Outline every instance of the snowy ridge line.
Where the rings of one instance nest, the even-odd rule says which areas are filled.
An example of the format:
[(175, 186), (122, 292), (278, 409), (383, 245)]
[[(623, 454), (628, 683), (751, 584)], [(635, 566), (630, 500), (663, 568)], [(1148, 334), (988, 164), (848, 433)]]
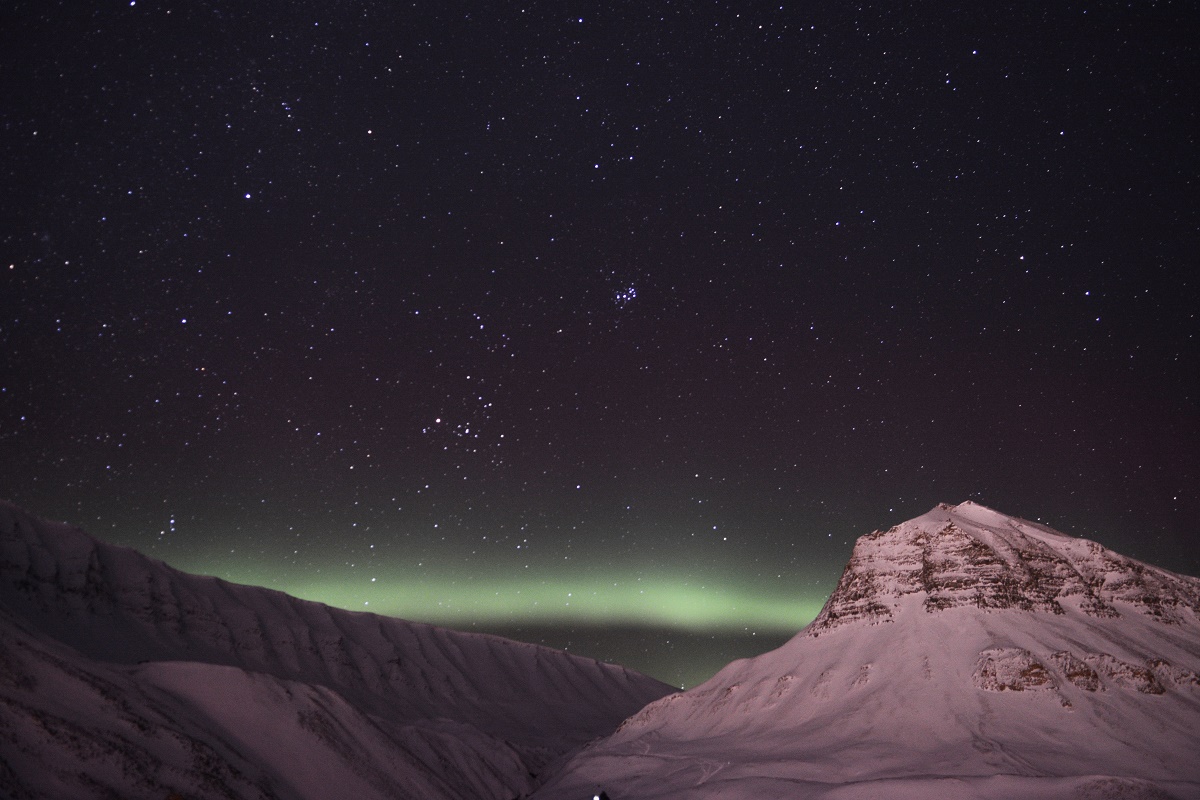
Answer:
[(270, 589), (233, 584), (217, 578), (188, 575), (129, 549), (104, 544), (79, 529), (60, 523), (45, 523), (7, 503), (0, 503), (0, 599), (22, 618), (89, 657), (106, 662), (189, 661), (228, 665), (334, 689), (352, 702), (399, 718), (458, 719), (523, 744), (561, 749), (565, 740), (581, 742), (610, 729), (646, 703), (674, 689), (621, 667), (487, 634), (463, 633), (363, 612), (351, 612), (297, 599)]

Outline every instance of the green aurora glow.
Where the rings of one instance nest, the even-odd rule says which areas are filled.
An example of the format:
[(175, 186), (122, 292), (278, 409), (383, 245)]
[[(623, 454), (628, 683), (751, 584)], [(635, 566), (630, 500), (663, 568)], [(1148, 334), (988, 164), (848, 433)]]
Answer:
[(350, 610), (364, 611), (446, 626), (506, 624), (608, 624), (663, 627), (706, 632), (757, 631), (794, 634), (817, 615), (826, 597), (752, 584), (740, 585), (667, 576), (646, 577), (634, 574), (620, 576), (541, 579), (523, 577), (511, 579), (418, 578), (388, 579), (382, 576), (365, 579), (361, 575), (271, 576), (255, 570), (228, 569), (216, 572), (223, 579), (277, 589), (300, 598)]

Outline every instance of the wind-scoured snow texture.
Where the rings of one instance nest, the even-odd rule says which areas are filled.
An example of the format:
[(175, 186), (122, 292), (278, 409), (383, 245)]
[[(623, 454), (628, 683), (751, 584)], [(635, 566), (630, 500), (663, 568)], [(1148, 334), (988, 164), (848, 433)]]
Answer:
[(302, 601), (278, 592), (182, 573), (130, 550), (103, 544), (75, 527), (42, 521), (0, 502), (0, 797), (13, 798), (167, 797), (171, 792), (193, 798), (509, 798), (531, 792), (546, 764), (589, 740), (606, 734), (643, 705), (673, 691), (670, 687), (622, 668), (492, 636), (469, 634)]
[(941, 505), (922, 517), (860, 538), (837, 589), (815, 622), (778, 650), (730, 665), (704, 684), (648, 705), (610, 737), (581, 751), (534, 796), (537, 800), (582, 797), (604, 791), (612, 798), (760, 800), (767, 798), (1200, 798), (1200, 676), (1200, 580), (1164, 571), (1038, 525), (967, 502), (957, 507)]

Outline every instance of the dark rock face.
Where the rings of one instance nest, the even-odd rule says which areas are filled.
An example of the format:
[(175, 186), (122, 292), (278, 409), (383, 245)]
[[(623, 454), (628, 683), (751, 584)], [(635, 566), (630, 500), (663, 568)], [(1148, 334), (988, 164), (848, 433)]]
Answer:
[(1053, 654), (1051, 660), (1068, 682), (1080, 689), (1093, 692), (1099, 690), (1101, 686), (1099, 675), (1086, 661), (1079, 658), (1069, 651), (1061, 651)]
[(973, 676), (973, 683), (978, 688), (993, 692), (1016, 691), (1059, 690), (1068, 684), (1088, 692), (1119, 691), (1135, 691), (1143, 694), (1160, 695), (1166, 693), (1166, 685), (1196, 685), (1200, 680), (1195, 673), (1175, 666), (1163, 659), (1155, 659), (1144, 664), (1130, 663), (1107, 653), (1085, 653), (1081, 655), (1070, 651), (1060, 651), (1041, 657), (1023, 648), (1003, 647), (981, 651)]
[(1168, 624), (1180, 623), (1182, 607), (1200, 613), (1200, 580), (1167, 572), (1112, 552), (1093, 542), (1066, 537), (1036, 524), (1002, 516), (969, 502), (958, 507), (943, 505), (924, 516), (883, 532), (877, 531), (859, 540), (836, 590), (809, 630), (811, 636), (853, 620), (888, 622), (898, 598), (921, 593), (927, 612), (963, 606), (991, 609), (1013, 609), (1063, 614), (1066, 602), (1095, 617), (1118, 617), (1118, 603)]
[(1040, 690), (1053, 688), (1053, 678), (1045, 666), (1032, 653), (1020, 648), (994, 648), (982, 652), (973, 677), (974, 685), (982, 689), (995, 692)]

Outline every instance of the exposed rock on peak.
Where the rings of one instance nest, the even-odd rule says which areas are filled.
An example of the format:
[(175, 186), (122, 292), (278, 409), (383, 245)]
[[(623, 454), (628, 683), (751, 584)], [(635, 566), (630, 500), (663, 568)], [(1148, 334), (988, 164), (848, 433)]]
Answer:
[(958, 506), (939, 505), (927, 514), (884, 531), (876, 531), (859, 539), (833, 595), (807, 632), (814, 636), (853, 621), (888, 622), (910, 596), (920, 597), (925, 612), (965, 606), (987, 609), (1014, 609), (1061, 614), (1071, 605), (1095, 617), (1115, 617), (1128, 612), (1141, 613), (1167, 623), (1180, 623), (1184, 607), (1200, 614), (1200, 579), (1179, 575), (1124, 557), (1088, 540), (1070, 538), (1039, 524), (1004, 515), (969, 501)]

